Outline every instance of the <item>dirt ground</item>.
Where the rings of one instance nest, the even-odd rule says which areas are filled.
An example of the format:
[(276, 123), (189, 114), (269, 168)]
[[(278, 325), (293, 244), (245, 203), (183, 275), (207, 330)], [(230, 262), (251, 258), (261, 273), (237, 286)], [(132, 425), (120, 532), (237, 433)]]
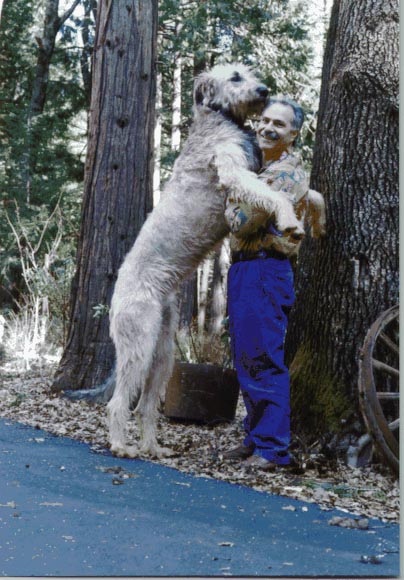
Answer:
[[(267, 473), (257, 470), (253, 471), (243, 468), (240, 463), (222, 459), (224, 451), (242, 442), (243, 437), (242, 420), (244, 412), (242, 404), (239, 400), (236, 417), (232, 423), (212, 425), (199, 425), (174, 422), (161, 415), (159, 434), (160, 442), (176, 451), (174, 457), (154, 461), (197, 476), (207, 477), (247, 486), (259, 491), (317, 503), (325, 511), (335, 507), (363, 518), (379, 518), (387, 522), (399, 522), (399, 483), (386, 467), (376, 465), (359, 468), (348, 467), (343, 461), (324, 457), (320, 454), (312, 454), (300, 460), (299, 469)], [(0, 368), (0, 417), (7, 418), (45, 430), (59, 436), (68, 437), (88, 443), (94, 451), (104, 453), (108, 445), (105, 406), (91, 405), (83, 401), (74, 401), (52, 394), (50, 390), (52, 371), (49, 367), (22, 373), (16, 372), (11, 366), (3, 364)], [(137, 435), (136, 421), (132, 420), (129, 427), (129, 437), (135, 439)]]

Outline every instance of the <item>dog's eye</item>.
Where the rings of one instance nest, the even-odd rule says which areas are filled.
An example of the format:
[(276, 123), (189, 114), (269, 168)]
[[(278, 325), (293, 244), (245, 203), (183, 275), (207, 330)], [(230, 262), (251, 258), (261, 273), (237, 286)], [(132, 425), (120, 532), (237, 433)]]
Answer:
[(234, 72), (231, 78), (230, 79), (231, 82), (240, 82), (242, 81), (242, 77), (241, 76), (238, 72)]

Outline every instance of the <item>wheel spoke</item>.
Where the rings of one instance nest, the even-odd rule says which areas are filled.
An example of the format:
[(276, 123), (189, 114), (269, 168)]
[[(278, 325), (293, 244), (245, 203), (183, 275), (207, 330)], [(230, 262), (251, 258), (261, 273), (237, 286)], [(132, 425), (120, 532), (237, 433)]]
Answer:
[(372, 359), (372, 361), (373, 367), (377, 369), (385, 372), (393, 376), (398, 377), (399, 377), (399, 370), (392, 367), (376, 359)]
[(396, 355), (399, 355), (399, 349), (398, 345), (393, 342), (384, 332), (379, 333), (379, 337)]
[(400, 420), (399, 418), (389, 423), (389, 427), (391, 431), (394, 431), (399, 428)]
[(401, 397), (400, 396), (399, 392), (377, 392), (377, 397), (378, 399), (393, 400), (397, 400)]

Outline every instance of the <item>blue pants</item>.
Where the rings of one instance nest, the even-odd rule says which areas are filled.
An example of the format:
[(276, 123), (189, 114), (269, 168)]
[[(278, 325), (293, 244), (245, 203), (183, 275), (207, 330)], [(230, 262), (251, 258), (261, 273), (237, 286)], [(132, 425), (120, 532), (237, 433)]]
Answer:
[(293, 273), (289, 260), (282, 260), (270, 258), (257, 259), (237, 262), (230, 267), (228, 279), (228, 304), (230, 332), (234, 362), (247, 413), (244, 423), (246, 435), (244, 445), (255, 447), (254, 453), (278, 464), (288, 464), (290, 460), (288, 449), (290, 441), (290, 383), (288, 370), (284, 362), (284, 345), (289, 311), (294, 302)]

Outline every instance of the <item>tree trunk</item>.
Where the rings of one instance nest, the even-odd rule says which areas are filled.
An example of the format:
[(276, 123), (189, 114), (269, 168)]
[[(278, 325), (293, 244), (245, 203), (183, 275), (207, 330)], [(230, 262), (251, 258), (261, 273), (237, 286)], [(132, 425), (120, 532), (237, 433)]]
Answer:
[[(172, 112), (171, 147), (172, 151), (179, 151), (181, 143), (181, 91), (182, 69), (182, 60), (180, 52), (175, 52), (174, 57), (173, 91)], [(178, 34), (181, 26), (178, 25), (176, 30)]]
[(58, 15), (59, 5), (59, 0), (47, 0), (45, 11), (45, 17), (42, 38), (36, 38), (39, 48), (31, 98), (30, 113), (34, 116), (42, 113), (44, 108), (46, 97), (49, 74), (49, 69), (51, 60), (54, 50), (56, 37), (59, 30), (66, 20), (70, 17), (80, 0), (74, 0), (69, 8), (60, 16)]
[(93, 68), (93, 87), (90, 116), (89, 144), (85, 169), (85, 178), (81, 228), (77, 261), (77, 270), (72, 288), (70, 325), (68, 342), (55, 378), (54, 389), (86, 389), (103, 382), (110, 373), (114, 358), (114, 350), (109, 335), (108, 309), (119, 267), (134, 241), (148, 213), (152, 208), (152, 164), (155, 105), (155, 73), (157, 14), (157, 1), (128, 0), (124, 3), (104, 0), (98, 6)]
[(197, 295), (197, 279), (198, 281), (197, 271), (192, 273), (191, 277), (181, 284), (179, 295), (179, 328), (189, 330), (192, 324), (193, 319), (197, 313), (197, 303), (196, 299)]
[(25, 184), (27, 204), (30, 204), (31, 196), (31, 189), (33, 169), (35, 162), (33, 159), (33, 145), (37, 139), (35, 133), (34, 118), (43, 113), (46, 99), (49, 76), (50, 63), (54, 52), (56, 37), (62, 25), (70, 16), (81, 0), (74, 0), (68, 9), (59, 17), (59, 0), (47, 0), (45, 8), (45, 16), (42, 37), (36, 37), (35, 39), (39, 47), (32, 89), (29, 109), (27, 117), (27, 134), (25, 147), (23, 179)]
[[(179, 151), (181, 146), (182, 100), (182, 72), (183, 62), (181, 52), (177, 50), (174, 54), (173, 90), (172, 97), (172, 116), (171, 139), (171, 147), (172, 151)], [(197, 312), (197, 285), (198, 276), (196, 271), (191, 276), (191, 277), (181, 284), (179, 294), (179, 329), (187, 329), (190, 333), (192, 321)], [(181, 11), (183, 7), (184, 1), (180, 0), (179, 8), (180, 12), (177, 17), (175, 33), (178, 38), (183, 28), (182, 16)]]
[(208, 333), (211, 335), (218, 334), (222, 329), (222, 322), (226, 315), (227, 298), (227, 275), (230, 263), (230, 255), (229, 240), (227, 237), (215, 254), (213, 268), (211, 294), (211, 298), (208, 305)]
[(359, 2), (336, 0), (333, 7), (323, 69), (323, 77), (311, 185), (325, 195), (328, 224), (326, 238), (318, 242), (307, 241), (302, 249), (296, 283), (297, 293), (296, 307), (291, 316), (286, 348), (291, 361), (293, 416), (296, 424), (310, 432), (338, 429), (342, 421), (357, 412), (357, 382), (360, 351), (367, 330), (380, 313), (397, 302), (399, 275), (398, 250), (398, 6), (393, 0), (366, 0)]
[(161, 151), (162, 129), (162, 109), (163, 105), (162, 96), (162, 73), (158, 71), (156, 79), (156, 112), (155, 117), (154, 140), (154, 160), (153, 183), (153, 206), (157, 205), (160, 199), (161, 191)]
[(83, 46), (80, 58), (80, 66), (82, 75), (84, 90), (86, 96), (86, 100), (89, 107), (91, 102), (91, 57), (93, 50), (90, 31), (93, 25), (92, 16), (96, 19), (97, 4), (96, 0), (86, 0), (84, 3), (84, 17), (81, 26), (81, 34)]
[(198, 332), (201, 336), (205, 330), (208, 299), (209, 289), (209, 285), (213, 268), (213, 257), (210, 253), (199, 265), (197, 270), (198, 276), (198, 292), (197, 296), (198, 312), (197, 318), (198, 328)]

